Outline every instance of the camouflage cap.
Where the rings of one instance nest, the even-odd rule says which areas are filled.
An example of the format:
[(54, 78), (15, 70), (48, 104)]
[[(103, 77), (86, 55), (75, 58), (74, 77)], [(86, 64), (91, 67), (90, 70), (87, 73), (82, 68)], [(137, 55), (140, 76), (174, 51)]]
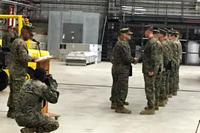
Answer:
[(166, 35), (167, 33), (168, 32), (164, 29), (160, 29), (160, 34)]
[(154, 28), (153, 30), (153, 34), (159, 34), (160, 32), (161, 31), (157, 28)]
[(167, 28), (163, 28), (163, 30), (165, 30), (168, 34), (169, 30), (168, 28)]
[(147, 30), (153, 31), (153, 29), (154, 29), (152, 25), (146, 25), (145, 24), (144, 29)]
[(173, 30), (172, 33), (172, 35), (176, 35), (176, 36), (181, 34), (176, 30)]
[(122, 28), (121, 30), (120, 28), (120, 33), (125, 33), (126, 34), (133, 35), (133, 31), (132, 33), (129, 28)]
[(170, 35), (172, 35), (173, 34), (173, 30), (170, 29), (169, 28), (167, 33)]

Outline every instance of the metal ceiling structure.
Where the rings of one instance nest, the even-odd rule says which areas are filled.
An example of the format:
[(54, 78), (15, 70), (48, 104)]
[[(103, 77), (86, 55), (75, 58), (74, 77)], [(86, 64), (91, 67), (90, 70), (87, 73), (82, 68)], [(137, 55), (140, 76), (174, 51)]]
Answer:
[(144, 29), (144, 25), (150, 24), (156, 27), (161, 28), (167, 27), (176, 29), (180, 31), (182, 35), (182, 40), (186, 40), (182, 42), (185, 53), (188, 46), (187, 43), (190, 40), (194, 40), (200, 43), (200, 3), (196, 0), (109, 0), (108, 15), (108, 19), (104, 38), (102, 58), (104, 60), (109, 60), (112, 52), (112, 49), (115, 44), (118, 33), (120, 28), (125, 27), (130, 27), (132, 31), (136, 31), (134, 33), (133, 39), (130, 44), (133, 52), (132, 53), (134, 57), (135, 53), (136, 45), (143, 47), (145, 43), (143, 37)]
[(43, 11), (62, 11), (75, 10), (79, 10), (83, 11), (92, 12), (107, 13), (108, 7), (108, 0), (33, 0), (32, 3), (33, 3), (40, 6)]
[(22, 0), (15, 0), (17, 1), (9, 0), (0, 0), (0, 3), (12, 5), (23, 6), (23, 7), (34, 8), (39, 9), (37, 8), (40, 8), (35, 5), (33, 5), (32, 0), (24, 0), (26, 1)]

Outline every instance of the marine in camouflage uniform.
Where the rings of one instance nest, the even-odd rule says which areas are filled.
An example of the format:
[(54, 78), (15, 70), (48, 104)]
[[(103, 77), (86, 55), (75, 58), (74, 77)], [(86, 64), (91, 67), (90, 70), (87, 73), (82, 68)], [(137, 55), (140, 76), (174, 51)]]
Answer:
[(170, 39), (172, 51), (173, 51), (172, 58), (172, 68), (170, 76), (170, 90), (169, 88), (170, 92), (168, 93), (170, 93), (169, 97), (172, 97), (172, 95), (176, 96), (177, 95), (177, 91), (179, 88), (179, 71), (180, 65), (182, 58), (182, 47), (180, 42), (177, 38), (179, 35), (180, 34), (176, 31), (171, 31), (171, 39)]
[[(116, 95), (117, 97), (116, 91), (117, 85), (116, 87), (117, 83), (117, 79), (114, 72), (113, 68), (113, 66), (111, 70), (112, 72), (112, 77), (113, 81), (111, 91), (111, 95), (110, 100), (112, 104), (111, 105), (111, 109), (116, 109), (117, 105), (116, 104)], [(113, 58), (114, 60), (113, 55), (114, 49), (113, 49), (111, 58), (111, 62), (113, 65)], [(120, 41), (121, 40), (120, 35), (119, 33), (117, 40)], [(129, 105), (129, 103), (125, 101), (124, 104), (125, 105)]]
[(171, 46), (173, 42), (168, 38), (167, 37), (167, 41), (169, 49), (168, 53), (170, 53), (169, 57), (170, 61), (168, 65), (167, 64), (166, 69), (168, 73), (168, 80), (165, 82), (167, 82), (166, 86), (167, 90), (166, 88), (167, 92), (167, 98), (170, 97), (170, 93), (171, 95), (170, 91), (171, 93), (170, 88), (171, 80), (170, 82), (171, 73), (173, 73), (173, 51)]
[(162, 80), (163, 64), (163, 47), (160, 41), (159, 42), (160, 35), (160, 31), (157, 29), (156, 29), (153, 31), (154, 37), (155, 38), (157, 42), (157, 46), (156, 46), (158, 50), (157, 51), (157, 56), (159, 63), (159, 69), (157, 74), (156, 72), (155, 79), (155, 110), (158, 110), (159, 109), (160, 93), (162, 89), (163, 91), (162, 86), (163, 88), (162, 84)]
[[(115, 77), (115, 74), (113, 70), (113, 66), (111, 69), (112, 78), (113, 82), (112, 81), (111, 95), (110, 99), (111, 103), (111, 109), (116, 109), (117, 105), (116, 104), (116, 95), (117, 97), (116, 91), (116, 87), (117, 81)], [(114, 49), (113, 47), (112, 54), (111, 59), (110, 59), (112, 64), (114, 64), (114, 61), (113, 63), (114, 59), (113, 55), (114, 53)], [(120, 34), (119, 33), (117, 40), (117, 42), (121, 40), (120, 38)]]
[(8, 31), (6, 32), (4, 32), (2, 39), (2, 47), (6, 48), (10, 48), (11, 43), (12, 45), (12, 40), (13, 42), (16, 37), (17, 39), (17, 33), (12, 30), (12, 27), (8, 27)]
[(175, 74), (174, 76), (175, 72), (175, 68), (176, 60), (175, 58), (176, 52), (174, 45), (175, 47), (174, 42), (172, 38), (172, 34), (173, 35), (171, 30), (169, 30), (168, 35), (169, 33), (168, 39), (169, 37), (169, 45), (172, 51), (171, 58), (171, 67), (169, 79), (169, 87), (168, 98), (171, 98), (172, 97), (172, 93), (174, 89), (174, 80)]
[(176, 46), (174, 46), (176, 51), (175, 60), (176, 58), (175, 69), (175, 75), (174, 80), (175, 78), (174, 83), (174, 89), (172, 93), (172, 95), (176, 96), (177, 94), (178, 89), (179, 91), (179, 73), (180, 65), (182, 61), (182, 47), (181, 43), (179, 39), (179, 35), (180, 33), (176, 31), (174, 31), (173, 36), (175, 36), (174, 45)]
[(162, 85), (160, 93), (160, 99), (159, 106), (164, 107), (168, 100), (168, 97), (167, 97), (169, 93), (169, 79), (171, 67), (172, 51), (171, 47), (170, 46), (169, 41), (167, 37), (167, 31), (166, 31), (162, 29), (160, 30), (161, 36), (160, 40), (163, 47), (163, 54), (164, 64), (164, 68), (162, 76)]
[[(128, 83), (130, 71), (131, 63), (135, 62), (134, 61), (134, 59), (131, 55), (131, 50), (129, 45), (128, 40), (121, 37), (117, 42), (113, 50), (113, 59), (112, 64), (113, 62), (112, 70), (113, 80), (112, 95), (111, 99), (112, 103), (116, 103), (116, 107), (115, 108), (117, 113), (127, 113), (127, 114), (131, 113), (131, 111), (125, 108), (124, 105), (125, 102), (127, 97), (128, 91)], [(121, 29), (121, 34), (124, 34), (129, 36), (133, 33), (131, 32), (130, 32), (128, 28)], [(114, 91), (114, 95), (113, 93)]]
[(145, 26), (146, 30), (145, 31), (145, 35), (148, 39), (148, 40), (145, 46), (144, 50), (144, 54), (142, 60), (143, 64), (143, 68), (142, 69), (144, 77), (145, 85), (145, 90), (147, 102), (147, 106), (144, 110), (139, 113), (142, 115), (150, 115), (155, 114), (155, 84), (156, 76), (158, 73), (160, 65), (159, 53), (163, 50), (162, 49), (161, 47), (158, 47), (158, 42), (153, 36), (153, 27), (149, 25)]
[[(26, 43), (25, 42), (22, 38), (19, 38), (15, 39), (10, 48), (10, 61), (9, 65), (10, 81), (10, 92), (7, 105), (8, 105), (9, 109), (7, 116), (7, 117), (14, 118), (15, 114), (15, 110), (17, 103), (18, 97), (20, 90), (23, 85), (25, 81), (25, 77), (27, 74), (28, 62), (33, 61), (34, 59), (33, 57), (29, 56)], [(23, 30), (26, 30), (25, 27)], [(22, 31), (24, 32), (26, 31)]]
[(41, 110), (42, 101), (47, 101), (51, 103), (57, 103), (59, 95), (59, 91), (58, 93), (57, 88), (58, 87), (57, 82), (52, 78), (51, 77), (45, 78), (46, 72), (44, 69), (36, 69), (34, 79), (27, 80), (23, 86), (19, 94), (18, 100), (18, 104), (16, 110), (16, 115), (15, 119), (18, 125), (24, 127), (21, 130), (22, 133), (35, 133), (33, 132), (39, 133), (43, 133), (50, 132), (56, 130), (59, 126), (58, 122), (52, 118), (42, 113)]

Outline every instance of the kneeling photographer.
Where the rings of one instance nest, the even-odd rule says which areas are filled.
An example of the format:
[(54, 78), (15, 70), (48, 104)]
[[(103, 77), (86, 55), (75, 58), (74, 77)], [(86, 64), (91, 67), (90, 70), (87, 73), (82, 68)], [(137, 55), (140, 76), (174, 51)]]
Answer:
[(58, 122), (52, 118), (46, 115), (41, 112), (41, 108), (42, 101), (47, 101), (51, 103), (57, 103), (59, 95), (59, 93), (57, 90), (58, 85), (57, 84), (56, 80), (53, 79), (51, 75), (46, 75), (46, 71), (44, 69), (40, 68), (35, 70), (34, 78), (27, 81), (25, 83), (20, 92), (18, 101), (17, 110), (16, 114), (15, 119), (18, 125), (23, 127), (25, 127), (21, 129), (21, 133), (32, 133), (36, 132), (37, 133), (41, 133), (50, 132), (56, 130), (59, 126)]

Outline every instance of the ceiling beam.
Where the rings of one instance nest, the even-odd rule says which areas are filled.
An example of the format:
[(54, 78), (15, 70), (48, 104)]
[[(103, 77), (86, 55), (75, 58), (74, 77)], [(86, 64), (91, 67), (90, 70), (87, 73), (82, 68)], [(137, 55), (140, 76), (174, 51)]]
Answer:
[(34, 5), (34, 6), (29, 4), (25, 4), (23, 3), (10, 0), (1, 0), (0, 3), (9, 4), (11, 4), (21, 6), (32, 8), (39, 8), (39, 7)]

